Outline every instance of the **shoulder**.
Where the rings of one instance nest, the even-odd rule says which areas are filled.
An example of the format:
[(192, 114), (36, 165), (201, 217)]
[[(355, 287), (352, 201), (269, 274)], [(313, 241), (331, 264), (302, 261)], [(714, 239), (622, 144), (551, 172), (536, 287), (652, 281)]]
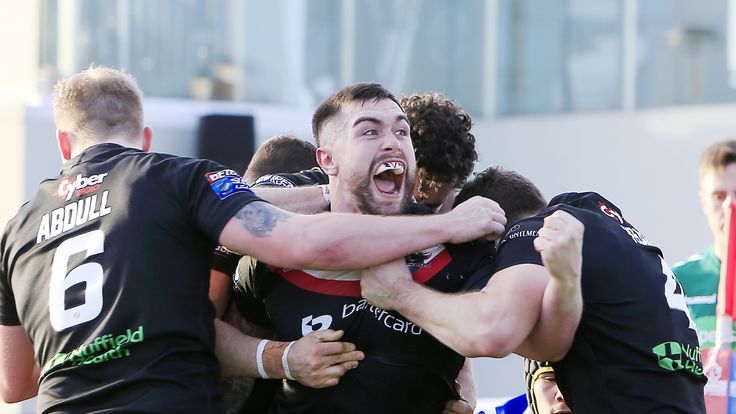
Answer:
[(538, 231), (542, 227), (545, 215), (547, 211), (538, 215), (520, 220), (511, 226), (499, 241), (494, 260), (494, 272), (502, 270), (508, 267), (520, 264), (542, 264), (541, 257), (534, 247), (534, 240), (538, 235)]
[(675, 263), (672, 269), (679, 280), (686, 281), (691, 278), (699, 277), (706, 272), (712, 273), (720, 270), (720, 262), (714, 255), (712, 247), (703, 251), (690, 255), (686, 260)]
[(694, 253), (689, 256), (684, 260), (679, 261), (673, 264), (673, 268), (686, 268), (697, 265), (705, 261), (711, 260), (715, 258), (713, 247), (712, 246), (704, 250)]
[(197, 177), (206, 178), (210, 181), (216, 180), (218, 176), (238, 176), (239, 174), (217, 162), (206, 159), (201, 159), (156, 152), (145, 152), (133, 149), (128, 149), (118, 154), (113, 160), (116, 171), (127, 170), (132, 174), (145, 175), (146, 179), (160, 178), (169, 182), (173, 179), (180, 179), (184, 177)]
[(508, 244), (512, 242), (517, 243), (528, 239), (532, 240), (537, 237), (539, 229), (543, 226), (544, 218), (546, 217), (556, 210), (548, 209), (534, 216), (520, 220), (510, 226), (499, 241), (498, 248), (500, 250)]

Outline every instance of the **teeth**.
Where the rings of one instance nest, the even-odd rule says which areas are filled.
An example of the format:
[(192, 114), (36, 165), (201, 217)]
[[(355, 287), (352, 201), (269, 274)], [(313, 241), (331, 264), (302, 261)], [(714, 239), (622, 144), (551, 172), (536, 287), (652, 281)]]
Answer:
[(375, 175), (378, 175), (386, 171), (392, 171), (396, 175), (401, 175), (404, 171), (404, 164), (399, 161), (388, 161), (390, 162), (385, 162), (381, 164), (377, 170)]

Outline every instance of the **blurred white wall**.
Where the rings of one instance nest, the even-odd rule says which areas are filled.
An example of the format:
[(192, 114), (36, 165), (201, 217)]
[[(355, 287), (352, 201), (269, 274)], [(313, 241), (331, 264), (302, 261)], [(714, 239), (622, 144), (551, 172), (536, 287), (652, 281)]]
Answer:
[(481, 168), (495, 163), (519, 171), (533, 180), (548, 198), (560, 192), (594, 190), (600, 192), (621, 208), (625, 216), (653, 242), (661, 247), (669, 263), (683, 259), (689, 254), (710, 244), (711, 238), (697, 199), (698, 184), (697, 164), (700, 153), (707, 145), (718, 139), (736, 136), (736, 105), (714, 105), (698, 107), (683, 107), (632, 112), (596, 113), (556, 116), (511, 118), (479, 121), (473, 128), (478, 144)]
[[(27, 120), (25, 115), (26, 105), (35, 100), (39, 51), (39, 0), (27, 0), (20, 2), (12, 2), (12, 13), (9, 9), (10, 2), (0, 5), (0, 55), (2, 59), (0, 66), (0, 132), (2, 130), (0, 158), (0, 174), (3, 178), (0, 206), (0, 230), (4, 227), (5, 222), (13, 216), (19, 204), (24, 198), (24, 188), (27, 178), (25, 174), (29, 166), (25, 159), (26, 149), (26, 128)], [(5, 404), (0, 401), (0, 414), (29, 414), (35, 412), (35, 399), (16, 404)]]
[(4, 224), (12, 215), (17, 207), (16, 202), (22, 198), (25, 178), (20, 172), (24, 170), (25, 137), (25, 107), (28, 102), (33, 100), (36, 89), (39, 43), (39, 0), (30, 0), (14, 4), (12, 12), (3, 12), (4, 8), (0, 7), (0, 54), (3, 62), (0, 66), (0, 131), (2, 131), (2, 167), (4, 172), (2, 204), (0, 202), (0, 223)]

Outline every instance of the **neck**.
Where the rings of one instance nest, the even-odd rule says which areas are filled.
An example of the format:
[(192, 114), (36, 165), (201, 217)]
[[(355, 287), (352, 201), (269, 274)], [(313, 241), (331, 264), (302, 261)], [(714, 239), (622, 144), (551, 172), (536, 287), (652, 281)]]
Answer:
[(330, 211), (343, 213), (366, 214), (359, 209), (359, 205), (353, 192), (349, 185), (343, 183), (336, 177), (330, 176), (329, 181), (330, 203)]
[(722, 261), (724, 257), (724, 253), (726, 249), (726, 246), (725, 248), (726, 243), (716, 240), (714, 243), (714, 253), (717, 258)]
[(331, 185), (330, 192), (331, 196), (330, 205), (330, 209), (332, 212), (351, 213), (356, 213), (361, 214), (362, 212), (357, 208), (357, 203), (354, 199), (351, 194), (340, 191), (335, 188)]
[(86, 144), (80, 145), (75, 148), (72, 153), (72, 158), (77, 156), (82, 153), (86, 149), (94, 146), (99, 144), (110, 143), (117, 144), (126, 147), (136, 148), (141, 149), (140, 145), (135, 145), (131, 142), (134, 142), (128, 138), (122, 137), (113, 137), (99, 140), (96, 139), (88, 141)]

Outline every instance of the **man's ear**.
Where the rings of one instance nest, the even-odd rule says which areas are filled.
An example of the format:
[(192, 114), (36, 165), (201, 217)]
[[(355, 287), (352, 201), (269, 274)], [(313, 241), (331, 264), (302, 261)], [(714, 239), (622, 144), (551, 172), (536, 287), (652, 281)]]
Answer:
[(326, 147), (319, 147), (316, 153), (317, 161), (319, 165), (326, 174), (333, 176), (337, 174), (338, 169), (336, 164), (335, 164), (331, 149), (332, 148)]
[(143, 128), (143, 135), (142, 150), (145, 152), (149, 152), (152, 144), (153, 137), (153, 133), (151, 128), (147, 126)]
[(68, 133), (57, 129), (56, 132), (56, 137), (59, 150), (63, 161), (65, 162), (71, 159), (72, 155), (70, 140)]

